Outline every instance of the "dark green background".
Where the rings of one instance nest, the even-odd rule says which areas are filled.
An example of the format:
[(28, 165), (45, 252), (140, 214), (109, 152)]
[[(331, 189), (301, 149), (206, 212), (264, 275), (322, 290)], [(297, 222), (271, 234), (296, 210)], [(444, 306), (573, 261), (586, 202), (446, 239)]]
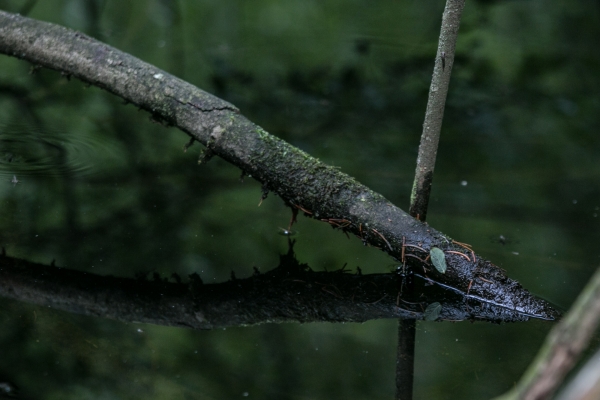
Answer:
[[(105, 92), (44, 69), (31, 76), (29, 63), (0, 55), (0, 243), (10, 255), (85, 271), (131, 277), (140, 272), (186, 275), (197, 271), (206, 283), (228, 280), (232, 269), (238, 277), (250, 276), (254, 265), (264, 272), (274, 267), (287, 242), (277, 231), (288, 224), (290, 213), (273, 194), (259, 208), (260, 186), (249, 178), (240, 183), (240, 171), (218, 159), (198, 167), (198, 143), (184, 154), (185, 134), (150, 122), (149, 115)], [(35, 2), (28, 16), (77, 29), (155, 65), (237, 105), (243, 114), (269, 131), (357, 178), (401, 207), (407, 208), (444, 2), (265, 0), (241, 1), (43, 1)], [(567, 309), (599, 263), (600, 163), (600, 51), (600, 1), (468, 1), (463, 15), (427, 222), (501, 266), (530, 291)], [(206, 332), (124, 323), (74, 315), (0, 299), (0, 377), (18, 384), (23, 394), (36, 399), (226, 399), (246, 397), (264, 399), (393, 399), (397, 321), (351, 324), (268, 325)], [(517, 381), (553, 325), (537, 321), (505, 325), (477, 323), (417, 323), (415, 399), (484, 399), (504, 392)], [(363, 272), (387, 272), (394, 268), (393, 259), (318, 222), (300, 217), (296, 249), (299, 260), (318, 270), (360, 266)], [(23, 13), (23, 1), (0, 1), (0, 9)], [(504, 245), (497, 241), (501, 234), (510, 241)]]

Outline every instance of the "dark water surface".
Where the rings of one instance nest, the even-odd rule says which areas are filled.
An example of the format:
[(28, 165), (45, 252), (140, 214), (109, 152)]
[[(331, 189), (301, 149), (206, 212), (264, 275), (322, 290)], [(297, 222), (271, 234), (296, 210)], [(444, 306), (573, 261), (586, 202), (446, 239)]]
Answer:
[[(28, 63), (0, 56), (0, 243), (11, 256), (98, 274), (132, 277), (141, 272), (186, 276), (196, 271), (206, 283), (226, 281), (233, 270), (239, 278), (274, 268), (288, 241), (278, 230), (287, 227), (291, 212), (273, 194), (258, 207), (261, 186), (218, 158), (198, 167), (198, 143), (184, 154), (185, 134), (150, 122), (147, 114), (107, 93), (43, 69), (30, 76)], [(599, 2), (578, 1), (561, 4), (526, 2), (467, 2), (461, 29), (427, 220), (434, 228), (470, 245), (536, 294), (567, 310), (600, 262), (600, 101)], [(36, 3), (29, 16), (80, 30), (151, 63), (235, 104), (243, 114), (269, 131), (350, 175), (407, 209), (443, 3), (301, 1), (176, 2), (48, 1)], [(264, 399), (393, 399), (397, 321), (391, 320), (354, 324), (290, 324), (201, 331), (110, 321), (0, 299), (0, 380), (17, 384), (25, 399), (225, 399), (246, 397)], [(519, 378), (553, 325), (545, 321), (510, 324), (418, 322), (417, 331), (415, 399), (486, 399), (508, 390)], [(299, 260), (317, 270), (361, 267), (364, 274), (394, 270), (394, 261), (317, 221), (299, 218), (296, 251)], [(17, 12), (20, 1), (0, 1), (1, 9)]]

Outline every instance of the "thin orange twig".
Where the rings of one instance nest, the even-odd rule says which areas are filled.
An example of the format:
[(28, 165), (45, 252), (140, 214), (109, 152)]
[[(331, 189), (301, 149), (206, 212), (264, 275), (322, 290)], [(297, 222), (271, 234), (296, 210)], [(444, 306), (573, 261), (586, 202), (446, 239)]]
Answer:
[(459, 255), (465, 258), (470, 262), (471, 262), (471, 259), (466, 255), (462, 253), (455, 251), (453, 251), (447, 250), (446, 253), (450, 253)]

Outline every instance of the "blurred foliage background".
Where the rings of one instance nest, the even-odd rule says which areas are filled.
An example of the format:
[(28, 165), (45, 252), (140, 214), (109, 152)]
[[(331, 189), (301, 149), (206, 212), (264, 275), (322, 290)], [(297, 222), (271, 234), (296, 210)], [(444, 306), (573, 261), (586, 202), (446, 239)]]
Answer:
[[(401, 207), (407, 208), (444, 2), (268, 0), (220, 1), (0, 0), (0, 8), (76, 29), (134, 55), (237, 105), (243, 114), (269, 131), (353, 176)], [(0, 56), (0, 243), (11, 256), (97, 273), (132, 277), (137, 273), (156, 272), (165, 277), (198, 272), (205, 282), (225, 281), (233, 270), (239, 278), (251, 275), (253, 266), (264, 272), (274, 267), (288, 244), (277, 230), (287, 225), (291, 214), (273, 194), (259, 208), (260, 186), (249, 177), (240, 182), (240, 171), (218, 159), (198, 167), (198, 143), (184, 154), (185, 134), (150, 122), (148, 114), (103, 91), (44, 69), (30, 75), (31, 64), (5, 56)], [(473, 247), (533, 292), (567, 309), (599, 263), (600, 163), (600, 53), (597, 49), (600, 26), (600, 2), (484, 1), (467, 1), (460, 32), (428, 217), (430, 225)], [(394, 394), (396, 321), (375, 321), (363, 324), (272, 325), (203, 332), (119, 322), (73, 315), (0, 298), (0, 379), (16, 383), (25, 399), (215, 399), (248, 397), (266, 399), (391, 399)], [(522, 324), (418, 323), (415, 398), (488, 398), (508, 390), (521, 375), (552, 325), (537, 321)], [(394, 261), (321, 223), (300, 218), (296, 248), (299, 260), (318, 270), (360, 266), (365, 274), (394, 270)]]

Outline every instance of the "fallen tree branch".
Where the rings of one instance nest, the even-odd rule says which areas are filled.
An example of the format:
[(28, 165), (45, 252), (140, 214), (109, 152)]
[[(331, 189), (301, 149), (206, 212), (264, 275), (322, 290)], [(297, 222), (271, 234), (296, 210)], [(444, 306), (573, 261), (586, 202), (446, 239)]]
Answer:
[(580, 358), (582, 353), (587, 347), (600, 322), (600, 267), (579, 295), (570, 310), (548, 335), (545, 342), (534, 360), (519, 382), (512, 390), (495, 400), (541, 400), (551, 398), (566, 376)]
[[(280, 258), (279, 266), (263, 275), (255, 271), (252, 277), (214, 284), (203, 284), (199, 275), (192, 274), (188, 283), (183, 283), (177, 276), (172, 283), (157, 276), (150, 280), (107, 276), (43, 265), (0, 255), (0, 296), (75, 313), (115, 319), (128, 322), (138, 322), (198, 329), (209, 329), (277, 322), (362, 322), (373, 319), (392, 318), (422, 319), (458, 321), (463, 319), (497, 322), (525, 321), (532, 317), (550, 319), (555, 316), (546, 309), (531, 310), (533, 314), (512, 310), (442, 286), (433, 284), (423, 276), (414, 276), (414, 286), (408, 291), (396, 273), (361, 275), (342, 270), (331, 272), (312, 272), (308, 266), (297, 261), (291, 246), (289, 252)], [(438, 302), (440, 307), (435, 315), (427, 314), (428, 305)]]
[(600, 398), (600, 350), (597, 350), (571, 380), (556, 398), (556, 400), (587, 400)]
[[(274, 191), (296, 212), (300, 211), (310, 217), (326, 222), (339, 229), (354, 234), (366, 244), (379, 248), (405, 264), (409, 270), (427, 274), (429, 278), (457, 292), (466, 293), (494, 302), (503, 307), (531, 315), (533, 310), (550, 308), (547, 303), (533, 296), (516, 282), (506, 277), (503, 270), (478, 256), (469, 248), (411, 217), (386, 199), (337, 169), (324, 164), (302, 151), (271, 135), (241, 115), (236, 107), (199, 89), (192, 85), (134, 57), (78, 32), (55, 25), (0, 11), (0, 52), (28, 61), (37, 66), (47, 67), (102, 88), (151, 113), (153, 118), (166, 124), (176, 126), (207, 147), (210, 152), (241, 168), (243, 172), (263, 183), (263, 192)], [(429, 252), (434, 246), (444, 251), (447, 268), (443, 273), (436, 270), (429, 260)]]

